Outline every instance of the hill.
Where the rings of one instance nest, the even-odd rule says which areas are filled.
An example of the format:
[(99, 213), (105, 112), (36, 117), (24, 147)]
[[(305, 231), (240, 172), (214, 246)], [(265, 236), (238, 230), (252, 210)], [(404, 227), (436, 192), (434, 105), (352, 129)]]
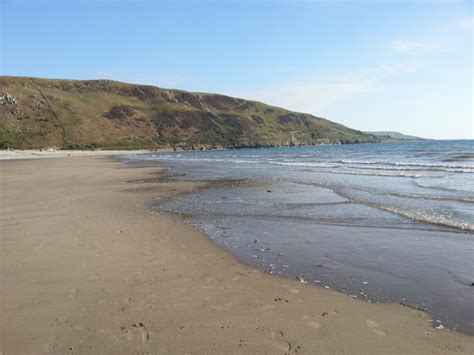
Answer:
[(391, 140), (421, 140), (426, 139), (420, 137), (408, 135), (403, 134), (399, 132), (389, 131), (377, 131), (369, 132), (367, 131), (363, 133), (369, 134), (382, 139)]
[(195, 93), (143, 85), (137, 85), (107, 80), (56, 80), (20, 77), (0, 77), (0, 148), (26, 149), (52, 147), (75, 149), (93, 148), (124, 149), (170, 147), (181, 147), (187, 149), (197, 149), (221, 147), (284, 146), (294, 145), (371, 142), (374, 137), (322, 118), (266, 105), (262, 103), (215, 94)]

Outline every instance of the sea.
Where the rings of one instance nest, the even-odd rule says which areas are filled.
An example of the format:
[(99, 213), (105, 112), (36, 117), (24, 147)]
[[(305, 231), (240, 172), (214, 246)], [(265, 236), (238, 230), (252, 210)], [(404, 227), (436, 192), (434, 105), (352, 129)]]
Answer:
[(149, 207), (161, 212), (186, 216), (186, 222), (204, 231), (215, 243), (246, 263), (278, 276), (297, 279), (301, 282), (343, 292), (351, 297), (374, 303), (384, 302), (397, 303), (431, 313), (434, 327), (448, 328), (474, 335), (474, 140), (421, 140), (389, 143), (177, 152), (128, 156), (127, 162), (164, 165), (177, 179), (239, 182), (228, 184), (210, 184), (210, 188), (204, 189), (166, 201), (155, 200)]

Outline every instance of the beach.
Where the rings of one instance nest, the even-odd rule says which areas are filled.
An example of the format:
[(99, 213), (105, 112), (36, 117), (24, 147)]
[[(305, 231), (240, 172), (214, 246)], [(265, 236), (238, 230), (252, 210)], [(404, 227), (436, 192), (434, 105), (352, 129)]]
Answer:
[(0, 161), (1, 235), (1, 301), (0, 352), (4, 354), (35, 353), (164, 353), (284, 353), (321, 354), (338, 353), (377, 354), (474, 353), (473, 337), (443, 329), (435, 329), (427, 313), (397, 304), (369, 304), (335, 291), (268, 274), (238, 261), (231, 254), (217, 246), (202, 232), (182, 223), (180, 219), (161, 214), (146, 207), (154, 199), (172, 200), (177, 196), (205, 186), (207, 182), (170, 180), (162, 177), (160, 167), (129, 166), (111, 158), (90, 156)]
[(169, 152), (129, 155), (123, 160), (130, 164), (166, 166), (168, 174), (181, 181), (212, 181), (208, 188), (168, 200), (158, 199), (147, 205), (155, 211), (183, 217), (186, 223), (201, 229), (219, 246), (229, 252), (239, 260), (269, 273), (336, 290), (370, 303), (399, 303), (427, 311), (433, 318), (434, 324), (474, 336), (473, 291), (474, 250), (472, 217), (474, 213), (474, 162), (470, 153), (474, 148), (472, 141), (414, 141), (371, 144), (225, 150), (201, 152)]

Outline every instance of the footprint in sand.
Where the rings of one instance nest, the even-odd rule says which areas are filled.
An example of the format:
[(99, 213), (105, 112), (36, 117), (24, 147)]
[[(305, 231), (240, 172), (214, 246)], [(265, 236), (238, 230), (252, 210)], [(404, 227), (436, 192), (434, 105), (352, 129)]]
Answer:
[(211, 310), (216, 311), (227, 311), (229, 310), (236, 305), (244, 302), (244, 298), (240, 296), (231, 296), (227, 302), (223, 304), (215, 305), (210, 305), (208, 306)]
[[(266, 342), (272, 345), (277, 349), (286, 353), (290, 352), (292, 349), (292, 345), (286, 340), (283, 332), (278, 330), (274, 331), (271, 331), (262, 326), (260, 326), (255, 329), (255, 333), (260, 333), (263, 335), (265, 342)], [(299, 349), (299, 346), (294, 350)]]
[(287, 352), (291, 350), (291, 344), (285, 340), (284, 335), (284, 333), (280, 331), (272, 331), (270, 335), (270, 342), (277, 348), (282, 351)]
[(79, 289), (75, 288), (77, 289), (72, 289), (69, 294), (68, 297), (71, 299), (75, 298), (78, 294), (79, 293)]
[(122, 337), (126, 337), (128, 341), (139, 340), (143, 341), (144, 342), (150, 338), (150, 335), (146, 328), (145, 324), (141, 322), (138, 323), (133, 323), (130, 328), (130, 326), (123, 326), (119, 329), (121, 329)]
[(250, 344), (247, 340), (243, 339), (239, 339), (239, 341), (238, 346), (241, 347), (245, 347), (250, 345)]
[(50, 336), (47, 343), (43, 345), (43, 348), (44, 352), (51, 352), (55, 350), (55, 344), (59, 336)]
[(303, 318), (310, 327), (315, 329), (319, 329), (321, 326), (321, 324), (313, 319), (311, 316), (307, 315), (303, 315)]
[(369, 328), (371, 328), (374, 333), (380, 336), (382, 336), (386, 335), (386, 332), (382, 329), (381, 329), (379, 324), (376, 322), (372, 320), (368, 319), (367, 321), (366, 319), (366, 323)]
[(97, 280), (101, 277), (96, 273), (95, 272), (89, 275), (89, 280)]

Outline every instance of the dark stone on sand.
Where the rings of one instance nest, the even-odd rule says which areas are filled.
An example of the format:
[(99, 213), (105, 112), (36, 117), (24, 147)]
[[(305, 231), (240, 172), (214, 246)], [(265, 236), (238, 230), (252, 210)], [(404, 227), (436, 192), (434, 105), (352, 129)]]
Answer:
[(417, 310), (425, 312), (426, 312), (429, 310), (425, 307), (421, 307), (400, 302), (400, 305), (411, 308)]

